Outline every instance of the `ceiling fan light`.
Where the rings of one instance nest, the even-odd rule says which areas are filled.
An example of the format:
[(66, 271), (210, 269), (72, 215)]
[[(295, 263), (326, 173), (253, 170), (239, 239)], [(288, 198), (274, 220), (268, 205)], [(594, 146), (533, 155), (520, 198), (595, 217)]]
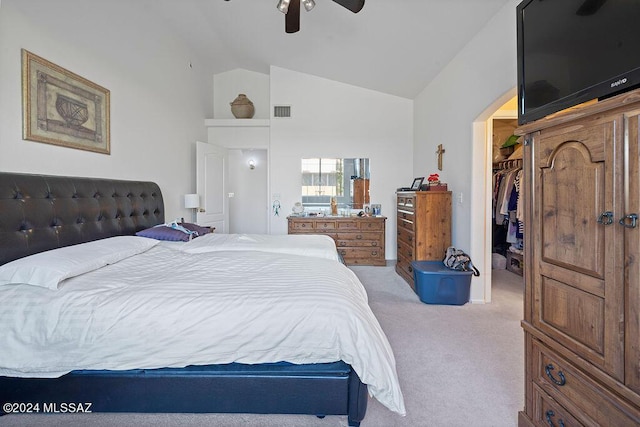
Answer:
[(310, 11), (314, 8), (316, 4), (314, 0), (303, 0), (303, 4), (306, 11)]
[(277, 5), (277, 9), (281, 12), (285, 14), (288, 12), (288, 11), (290, 0), (279, 0), (278, 4)]

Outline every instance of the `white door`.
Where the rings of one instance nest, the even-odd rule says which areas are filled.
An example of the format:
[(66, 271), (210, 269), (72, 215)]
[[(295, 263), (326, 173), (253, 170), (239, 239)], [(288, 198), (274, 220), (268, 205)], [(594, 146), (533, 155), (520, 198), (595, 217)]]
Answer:
[(200, 196), (200, 208), (197, 214), (197, 222), (202, 225), (215, 227), (217, 233), (228, 233), (229, 229), (229, 210), (227, 194), (228, 169), (227, 171), (228, 159), (227, 150), (222, 147), (197, 141), (196, 146), (196, 154), (197, 192)]

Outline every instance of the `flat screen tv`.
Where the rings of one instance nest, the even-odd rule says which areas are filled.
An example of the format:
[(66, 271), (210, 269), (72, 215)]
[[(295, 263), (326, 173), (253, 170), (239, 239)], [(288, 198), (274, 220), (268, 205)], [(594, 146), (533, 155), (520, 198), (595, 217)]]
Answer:
[(518, 108), (518, 123), (523, 124), (539, 119), (556, 112), (593, 99), (602, 99), (640, 86), (640, 0), (524, 0), (517, 7)]

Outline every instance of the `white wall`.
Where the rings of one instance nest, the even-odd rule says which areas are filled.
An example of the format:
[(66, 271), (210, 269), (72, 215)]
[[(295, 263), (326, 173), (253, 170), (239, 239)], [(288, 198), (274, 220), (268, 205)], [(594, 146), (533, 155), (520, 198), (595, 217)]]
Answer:
[(272, 118), (270, 145), (270, 182), (271, 202), (277, 195), (283, 207), (279, 216), (271, 216), (271, 234), (287, 234), (286, 218), (295, 202), (300, 201), (301, 170), (300, 161), (306, 157), (320, 157), (369, 158), (371, 165), (371, 203), (382, 203), (382, 213), (388, 217), (386, 225), (386, 259), (396, 259), (395, 235), (396, 231), (395, 204), (395, 191), (397, 187), (411, 184), (413, 176), (411, 165), (413, 130), (412, 117), (413, 101), (277, 67), (271, 67), (271, 82), (270, 93), (272, 105), (292, 105), (292, 118)]
[[(145, 19), (150, 13), (135, 2), (113, 1), (86, 4), (83, 0), (4, 0), (0, 9), (0, 170), (19, 172), (150, 180), (158, 182), (164, 194), (167, 219), (191, 214), (182, 207), (183, 194), (195, 191), (195, 140), (207, 140), (203, 119), (212, 115), (212, 79), (206, 63), (198, 58), (156, 19)], [(22, 140), (21, 93), (21, 47), (111, 90), (111, 155), (107, 155)]]
[[(474, 188), (483, 190), (485, 181), (484, 159), (473, 159), (474, 155), (484, 155), (484, 147), (473, 147), (473, 123), (486, 112), (488, 107), (511, 92), (516, 85), (516, 19), (515, 8), (520, 0), (510, 0), (494, 17), (418, 96), (415, 101), (414, 118), (415, 137), (414, 141), (413, 164), (415, 174), (425, 169), (436, 171), (435, 147), (441, 143), (445, 149), (441, 178), (454, 193), (453, 216), (453, 244), (469, 252), (473, 260), (480, 260), (485, 254), (471, 251), (472, 246), (482, 248), (475, 240), (484, 238), (484, 227), (471, 228), (472, 220), (475, 216), (484, 214), (473, 209), (484, 209), (484, 204), (472, 203), (475, 198), (485, 196), (474, 193)], [(484, 301), (484, 279), (473, 279), (471, 300)], [(479, 161), (483, 169), (478, 171), (474, 160)]]

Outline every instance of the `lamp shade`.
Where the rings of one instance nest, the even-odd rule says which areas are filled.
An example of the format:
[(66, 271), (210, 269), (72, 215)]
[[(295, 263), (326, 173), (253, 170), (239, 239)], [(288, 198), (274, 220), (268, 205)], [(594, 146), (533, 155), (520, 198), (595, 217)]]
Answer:
[(185, 208), (198, 208), (200, 207), (200, 203), (199, 196), (198, 194), (186, 194), (184, 197), (184, 202)]

